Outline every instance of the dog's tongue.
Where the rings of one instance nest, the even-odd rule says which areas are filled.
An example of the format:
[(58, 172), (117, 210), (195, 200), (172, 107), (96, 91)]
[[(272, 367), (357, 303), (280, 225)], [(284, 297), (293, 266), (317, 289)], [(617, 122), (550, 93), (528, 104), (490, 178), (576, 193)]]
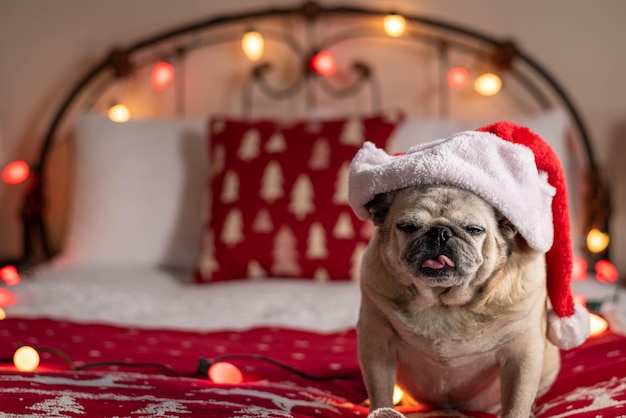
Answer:
[(447, 265), (454, 268), (455, 264), (450, 258), (442, 254), (435, 259), (430, 259), (423, 262), (422, 266), (423, 268), (440, 269), (444, 268)]

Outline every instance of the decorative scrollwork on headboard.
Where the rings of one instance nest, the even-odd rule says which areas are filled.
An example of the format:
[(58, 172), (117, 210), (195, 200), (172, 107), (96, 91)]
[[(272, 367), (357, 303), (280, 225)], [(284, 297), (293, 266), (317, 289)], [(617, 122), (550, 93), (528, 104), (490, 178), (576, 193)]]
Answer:
[(276, 101), (290, 99), (307, 89), (306, 102), (307, 109), (312, 110), (317, 106), (314, 94), (309, 83), (313, 78), (320, 90), (330, 97), (340, 99), (353, 96), (362, 89), (364, 85), (369, 84), (371, 100), (371, 108), (374, 113), (381, 109), (381, 97), (380, 88), (373, 75), (373, 70), (365, 63), (356, 60), (351, 67), (355, 75), (353, 82), (346, 86), (337, 86), (330, 83), (326, 77), (319, 76), (310, 66), (311, 58), (303, 68), (302, 74), (286, 87), (273, 87), (267, 77), (272, 68), (271, 63), (263, 63), (254, 67), (243, 90), (242, 99), (242, 109), (244, 117), (252, 117), (252, 98), (253, 90), (255, 86), (266, 96)]

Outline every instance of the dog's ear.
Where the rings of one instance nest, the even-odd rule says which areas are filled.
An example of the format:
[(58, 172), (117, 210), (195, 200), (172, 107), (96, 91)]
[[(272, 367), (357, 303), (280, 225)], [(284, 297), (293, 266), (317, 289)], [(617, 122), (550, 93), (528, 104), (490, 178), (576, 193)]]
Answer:
[(368, 211), (375, 225), (380, 226), (384, 221), (386, 217), (394, 197), (395, 193), (390, 192), (378, 194), (370, 201), (364, 206)]
[(517, 233), (517, 229), (508, 219), (498, 212), (496, 216), (498, 222), (498, 226), (501, 233), (504, 238), (510, 241), (515, 237)]

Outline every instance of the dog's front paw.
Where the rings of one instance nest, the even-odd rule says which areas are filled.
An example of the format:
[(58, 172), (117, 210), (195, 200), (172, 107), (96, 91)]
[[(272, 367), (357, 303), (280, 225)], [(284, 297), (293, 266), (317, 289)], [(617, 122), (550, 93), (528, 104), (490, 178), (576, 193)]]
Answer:
[(368, 416), (368, 418), (406, 418), (403, 414), (399, 412), (392, 408), (379, 408), (371, 412)]

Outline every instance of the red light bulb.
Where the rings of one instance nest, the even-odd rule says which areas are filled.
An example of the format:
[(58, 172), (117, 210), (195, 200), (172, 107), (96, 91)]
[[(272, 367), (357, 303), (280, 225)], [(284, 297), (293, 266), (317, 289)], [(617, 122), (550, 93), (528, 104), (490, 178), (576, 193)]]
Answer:
[(470, 79), (470, 75), (468, 70), (462, 67), (457, 66), (450, 69), (447, 76), (447, 80), (450, 87), (457, 90), (465, 88), (468, 84)]
[(11, 184), (12, 185), (21, 183), (25, 181), (30, 175), (30, 166), (26, 162), (21, 160), (17, 160), (12, 162), (5, 166), (2, 172), (2, 181), (7, 184)]
[(0, 279), (4, 281), (7, 286), (12, 286), (17, 285), (20, 281), (20, 277), (17, 270), (14, 266), (6, 266), (1, 268), (0, 269)]
[(310, 63), (313, 70), (319, 74), (325, 76), (329, 76), (335, 73), (336, 69), (336, 64), (334, 56), (330, 52), (326, 51), (320, 51), (312, 57)]
[(212, 365), (211, 365), (208, 371), (208, 376), (213, 382), (223, 384), (240, 384), (243, 380), (243, 376), (240, 370), (234, 365), (230, 363), (226, 362), (218, 362)]
[(168, 86), (171, 82), (174, 76), (174, 68), (170, 62), (164, 61), (159, 61), (153, 68), (151, 74), (151, 84), (153, 89), (158, 91), (162, 90)]
[(596, 274), (596, 279), (603, 283), (613, 283), (617, 281), (619, 277), (619, 273), (613, 264), (607, 260), (599, 260), (594, 266)]

